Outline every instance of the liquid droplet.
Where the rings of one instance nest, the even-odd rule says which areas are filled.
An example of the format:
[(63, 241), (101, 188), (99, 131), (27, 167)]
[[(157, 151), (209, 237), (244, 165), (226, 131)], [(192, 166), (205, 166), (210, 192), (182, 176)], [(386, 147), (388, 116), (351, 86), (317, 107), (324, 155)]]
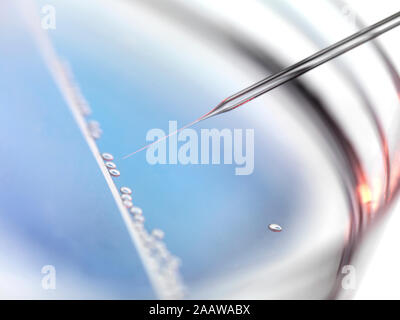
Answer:
[(126, 187), (121, 187), (120, 189), (121, 193), (130, 195), (131, 193), (132, 195), (132, 190), (130, 188)]
[(142, 215), (142, 209), (138, 207), (134, 206), (135, 207), (132, 207), (130, 211), (134, 216), (138, 216)]
[(116, 177), (120, 176), (120, 172), (119, 171), (115, 169), (111, 169), (110, 171), (109, 169), (109, 173), (113, 176)]
[(77, 103), (83, 116), (89, 116), (92, 112), (90, 107), (86, 100), (79, 100), (81, 101), (77, 101)]
[(158, 242), (155, 244), (155, 248), (160, 256), (166, 258), (168, 255), (168, 251), (164, 243), (160, 242)]
[(103, 159), (107, 161), (112, 161), (114, 158), (112, 154), (108, 153), (103, 153), (102, 156)]
[(152, 232), (152, 236), (157, 239), (160, 240), (162, 240), (164, 237), (164, 232), (160, 229), (154, 229)]
[(94, 139), (98, 139), (100, 138), (102, 134), (102, 130), (100, 127), (100, 123), (96, 121), (92, 120), (88, 122), (88, 128), (91, 135)]
[(154, 241), (155, 241), (152, 237), (147, 234), (143, 236), (142, 240), (144, 243), (146, 247), (151, 248), (154, 246)]
[(123, 201), (124, 206), (127, 208), (131, 208), (133, 205), (134, 204), (130, 201), (128, 200), (124, 200), (126, 201)]
[(126, 194), (122, 194), (121, 197), (122, 200), (131, 201), (132, 201), (132, 197), (130, 195)]
[(75, 101), (79, 108), (83, 116), (89, 116), (92, 112), (92, 111), (89, 104), (85, 98), (84, 97), (79, 87), (80, 86), (74, 86), (73, 90), (74, 88)]
[(269, 224), (268, 228), (272, 231), (275, 232), (280, 232), (282, 231), (282, 227), (280, 225), (276, 224)]
[(111, 162), (106, 162), (106, 164), (105, 164), (108, 169), (115, 169), (116, 167), (115, 163)]
[(170, 256), (168, 263), (169, 261), (169, 268), (174, 269), (172, 270), (176, 270), (181, 265), (181, 261), (178, 257), (172, 256), (171, 258)]
[(138, 215), (134, 217), (135, 222), (142, 223), (144, 223), (145, 220), (143, 216), (142, 215)]

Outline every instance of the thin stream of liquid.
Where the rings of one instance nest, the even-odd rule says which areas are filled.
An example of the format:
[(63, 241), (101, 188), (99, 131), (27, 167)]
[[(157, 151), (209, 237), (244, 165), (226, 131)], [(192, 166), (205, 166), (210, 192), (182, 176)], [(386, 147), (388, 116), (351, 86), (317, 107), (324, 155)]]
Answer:
[[(179, 133), (185, 129), (191, 127), (200, 122), (208, 118), (218, 107), (218, 106), (208, 112), (192, 122), (191, 122), (167, 135), (149, 144), (148, 144), (141, 148), (123, 157), (122, 159), (126, 159), (134, 155), (151, 147), (151, 146), (159, 143)], [(219, 105), (223, 104), (226, 100), (223, 100)]]
[(149, 148), (153, 145), (161, 142), (167, 139), (172, 136), (176, 135), (177, 134), (183, 130), (190, 127), (194, 125), (202, 120), (202, 117), (184, 126), (165, 136), (135, 151), (123, 157), (122, 159), (126, 159), (140, 152)]

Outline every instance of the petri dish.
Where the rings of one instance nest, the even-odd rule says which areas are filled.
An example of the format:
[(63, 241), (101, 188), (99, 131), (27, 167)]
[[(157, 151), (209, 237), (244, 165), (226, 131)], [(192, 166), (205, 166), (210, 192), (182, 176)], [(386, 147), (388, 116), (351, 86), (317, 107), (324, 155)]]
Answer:
[[(89, 1), (84, 2), (31, 1), (31, 5), (7, 4), (8, 19), (1, 23), (14, 28), (18, 38), (3, 37), (2, 67), (9, 71), (1, 80), (7, 90), (1, 94), (2, 104), (6, 106), (2, 135), (9, 142), (2, 145), (3, 154), (12, 154), (2, 173), (14, 172), (2, 186), (8, 201), (2, 203), (4, 230), (12, 230), (15, 238), (9, 241), (20, 249), (28, 241), (41, 257), (24, 266), (18, 256), (10, 261), (19, 267), (21, 275), (29, 274), (36, 287), (22, 287), (14, 294), (41, 297), (48, 295), (40, 286), (40, 266), (51, 265), (66, 271), (57, 274), (58, 288), (51, 297), (98, 298), (191, 298), (224, 299), (332, 298), (340, 295), (343, 266), (352, 263), (353, 253), (362, 234), (395, 194), (387, 166), (393, 163), (382, 147), (392, 145), (393, 119), (399, 103), (393, 76), (395, 69), (387, 60), (387, 55), (371, 43), (276, 90), (245, 107), (202, 122), (191, 128), (192, 138), (201, 146), (202, 131), (215, 129), (227, 135), (216, 149), (200, 150), (188, 163), (182, 163), (172, 148), (180, 150), (186, 141), (178, 135), (165, 140), (166, 156), (162, 163), (149, 162), (149, 149), (124, 158), (148, 143), (146, 136), (154, 132), (173, 132), (208, 111), (225, 97), (346, 36), (360, 28), (343, 13), (343, 4), (335, 1), (318, 4), (318, 16), (312, 5), (299, 7), (290, 1), (261, 1), (250, 4), (230, 4), (231, 11), (222, 10), (227, 2), (206, 6), (207, 2), (157, 1)], [(56, 9), (57, 24), (55, 29), (42, 30), (41, 19), (46, 5)], [(242, 157), (225, 154), (226, 146), (237, 132), (243, 136)], [(130, 188), (133, 202), (123, 203), (121, 188)], [(18, 203), (20, 186), (25, 186), (27, 200)], [(370, 91), (375, 83), (385, 83), (388, 90)], [(321, 20), (338, 24), (340, 28), (324, 28)], [(377, 105), (382, 101), (388, 102), (384, 112)], [(214, 164), (210, 154), (220, 151)], [(208, 150), (208, 163), (201, 158)], [(106, 168), (110, 160), (116, 168)]]

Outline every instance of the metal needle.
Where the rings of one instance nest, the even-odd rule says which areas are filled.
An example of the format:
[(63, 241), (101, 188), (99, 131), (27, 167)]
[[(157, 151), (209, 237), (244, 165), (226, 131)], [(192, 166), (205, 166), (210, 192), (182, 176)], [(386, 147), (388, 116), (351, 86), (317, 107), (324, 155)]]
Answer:
[(391, 16), (370, 26), (365, 28), (354, 34), (330, 46), (287, 68), (256, 83), (225, 99), (213, 109), (198, 120), (203, 120), (228, 111), (235, 109), (244, 104), (289, 81), (300, 76), (309, 71), (357, 47), (400, 25), (400, 11)]

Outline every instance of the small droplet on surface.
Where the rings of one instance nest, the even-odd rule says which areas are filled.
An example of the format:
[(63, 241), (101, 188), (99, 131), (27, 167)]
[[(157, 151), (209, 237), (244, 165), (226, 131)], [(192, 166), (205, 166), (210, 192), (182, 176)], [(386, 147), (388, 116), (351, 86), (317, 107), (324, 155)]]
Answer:
[(75, 101), (79, 108), (82, 115), (86, 117), (90, 115), (92, 112), (90, 105), (84, 97), (79, 87), (80, 86), (75, 85), (73, 89), (74, 89)]
[(81, 101), (77, 101), (77, 103), (83, 116), (89, 116), (92, 112), (92, 111), (88, 103), (84, 100), (79, 100)]
[(282, 227), (280, 225), (276, 224), (269, 224), (268, 227), (271, 231), (276, 232), (280, 232), (282, 231)]
[(145, 220), (143, 216), (142, 215), (138, 215), (134, 217), (135, 222), (142, 223), (144, 223)]
[(112, 161), (114, 158), (112, 154), (108, 153), (103, 153), (102, 156), (103, 159), (107, 161)]
[(122, 200), (131, 201), (132, 201), (132, 197), (128, 194), (122, 194), (121, 197)]
[(152, 236), (157, 239), (160, 240), (162, 240), (164, 237), (164, 232), (160, 229), (154, 229), (152, 232)]
[(132, 195), (132, 190), (130, 188), (126, 187), (121, 187), (120, 189), (121, 193), (130, 195), (131, 193)]
[(89, 116), (92, 112), (92, 111), (89, 104), (83, 95), (78, 85), (74, 85), (73, 89), (74, 91), (75, 101), (79, 108), (83, 116)]
[(95, 131), (91, 132), (92, 139), (93, 138), (97, 140), (101, 138), (101, 133), (103, 133), (98, 131)]
[(155, 241), (152, 237), (147, 234), (146, 236), (142, 238), (142, 240), (145, 246), (150, 249), (154, 246), (154, 241)]
[(123, 201), (124, 206), (127, 208), (131, 208), (133, 205), (134, 204), (130, 201), (128, 200), (124, 200), (126, 201)]
[(162, 242), (159, 242), (155, 243), (155, 248), (157, 251), (158, 255), (160, 255), (162, 257), (166, 258), (170, 255), (167, 249), (165, 244)]
[(137, 231), (138, 232), (140, 232), (145, 229), (144, 228), (143, 224), (137, 223), (136, 224), (135, 222), (134, 227)]
[(163, 249), (161, 250), (158, 248), (157, 254), (160, 259), (165, 260), (167, 265), (169, 264), (168, 260), (171, 256), (170, 252), (167, 249)]
[(147, 240), (149, 239), (149, 235), (147, 231), (148, 230), (143, 229), (139, 234), (140, 238), (143, 240)]
[(120, 176), (120, 172), (119, 171), (115, 169), (111, 169), (110, 171), (109, 169), (109, 173), (113, 176), (116, 177)]
[(135, 207), (132, 207), (130, 211), (133, 215), (138, 216), (142, 215), (142, 209), (138, 207), (134, 206)]
[(111, 162), (106, 162), (105, 164), (108, 169), (115, 169), (116, 167), (115, 163)]
[(169, 260), (168, 258), (169, 268), (170, 268), (174, 270), (178, 269), (179, 268), (181, 264), (181, 260), (177, 257), (176, 256), (172, 256)]
[(102, 134), (102, 130), (100, 127), (100, 123), (94, 120), (92, 120), (88, 122), (88, 128), (91, 135), (94, 139), (98, 139), (100, 138)]

